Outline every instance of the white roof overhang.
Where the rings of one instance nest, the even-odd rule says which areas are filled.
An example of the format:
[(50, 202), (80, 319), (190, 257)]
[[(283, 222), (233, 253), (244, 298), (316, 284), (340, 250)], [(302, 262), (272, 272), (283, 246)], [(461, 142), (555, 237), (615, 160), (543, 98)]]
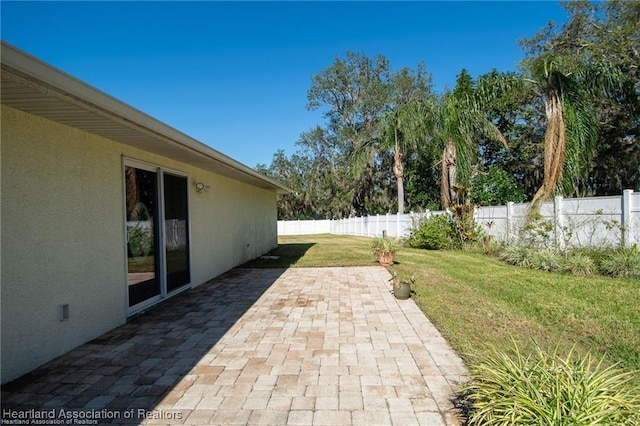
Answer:
[(0, 95), (1, 103), (23, 111), (131, 146), (188, 164), (258, 187), (281, 193), (291, 192), (288, 188), (189, 136), (47, 64), (3, 41), (1, 48), (1, 78)]

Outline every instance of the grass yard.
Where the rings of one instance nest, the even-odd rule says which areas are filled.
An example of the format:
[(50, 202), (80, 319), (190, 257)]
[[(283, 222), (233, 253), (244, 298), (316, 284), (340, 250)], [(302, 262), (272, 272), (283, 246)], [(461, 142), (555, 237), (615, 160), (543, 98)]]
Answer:
[[(618, 363), (626, 370), (640, 370), (640, 281), (632, 279), (617, 279), (605, 277), (581, 277), (538, 271), (511, 266), (499, 260), (476, 253), (453, 251), (431, 251), (403, 248), (396, 255), (396, 264), (388, 269), (405, 278), (413, 274), (416, 278), (414, 300), (451, 344), (467, 362), (473, 363), (473, 355), (486, 351), (487, 345), (506, 350), (513, 346), (511, 339), (515, 340), (519, 347), (531, 348), (531, 339), (535, 339), (546, 349), (558, 344), (562, 354), (568, 352), (574, 344), (579, 353), (590, 352), (598, 358), (605, 356), (608, 363)], [(311, 267), (373, 265), (378, 264), (369, 249), (371, 242), (370, 238), (326, 235), (280, 237), (280, 246), (270, 254), (279, 259), (259, 259), (244, 265), (255, 267)]]
[(279, 247), (272, 251), (266, 256), (278, 256), (278, 259), (257, 259), (242, 266), (249, 267), (316, 267), (377, 265), (377, 261), (370, 251), (371, 239), (362, 237), (328, 235), (296, 236), (279, 236)]

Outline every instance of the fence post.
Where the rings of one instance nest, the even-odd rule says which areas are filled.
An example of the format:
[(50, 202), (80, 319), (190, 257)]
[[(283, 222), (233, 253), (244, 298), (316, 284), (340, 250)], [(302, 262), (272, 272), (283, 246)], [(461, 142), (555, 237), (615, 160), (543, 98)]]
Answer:
[(386, 213), (386, 219), (385, 230), (389, 231), (389, 213)]
[(632, 235), (633, 235), (631, 227), (632, 227), (631, 214), (631, 205), (632, 195), (634, 191), (630, 189), (626, 189), (628, 190), (624, 190), (621, 199), (621, 204), (622, 218), (621, 216), (622, 232), (623, 246), (627, 248), (632, 247)]
[(562, 207), (563, 197), (561, 196), (555, 196), (554, 199), (554, 241), (556, 249), (564, 250), (564, 241), (562, 237), (564, 220), (563, 219), (563, 211)]
[(400, 215), (398, 212), (396, 215), (396, 238), (400, 238)]
[(379, 234), (379, 214), (377, 214), (376, 217), (376, 229), (375, 236), (376, 238)]
[(511, 243), (512, 241), (513, 235), (513, 209), (514, 203), (512, 202), (508, 202), (506, 208), (507, 206), (507, 213), (506, 211), (507, 216), (506, 221), (507, 221), (506, 228), (506, 239), (507, 243)]
[(409, 234), (410, 236), (411, 232), (414, 228), (415, 223), (414, 220), (415, 216), (413, 211), (410, 211), (410, 222), (409, 229)]

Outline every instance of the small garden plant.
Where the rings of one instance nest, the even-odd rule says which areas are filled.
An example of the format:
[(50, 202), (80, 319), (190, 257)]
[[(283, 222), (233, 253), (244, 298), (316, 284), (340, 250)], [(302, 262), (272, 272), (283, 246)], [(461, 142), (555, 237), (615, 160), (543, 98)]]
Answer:
[(373, 240), (371, 247), (371, 251), (376, 255), (381, 254), (385, 255), (394, 253), (400, 248), (400, 244), (398, 240), (394, 238), (386, 236), (378, 237)]
[(396, 252), (400, 246), (399, 240), (387, 236), (383, 236), (374, 239), (371, 246), (371, 250), (376, 256), (380, 265), (385, 266), (389, 266), (393, 264)]
[(532, 247), (520, 245), (504, 245), (497, 253), (498, 257), (507, 263), (516, 266), (553, 272), (563, 272), (581, 276), (588, 276), (596, 274), (618, 278), (633, 278), (640, 279), (640, 250), (636, 247), (629, 248), (609, 249), (579, 248), (562, 252), (553, 250), (548, 248)]
[(510, 352), (496, 350), (488, 351), (472, 364), (470, 371), (471, 379), (465, 390), (465, 407), (469, 412), (469, 425), (504, 425), (508, 424), (563, 425), (581, 425), (594, 424), (628, 425), (640, 423), (640, 388), (633, 384), (634, 372), (624, 372), (615, 366), (603, 367), (603, 360), (597, 361), (589, 354), (578, 358), (572, 350), (565, 356), (560, 356), (557, 349), (547, 353), (537, 346), (533, 352), (525, 356), (515, 343)]

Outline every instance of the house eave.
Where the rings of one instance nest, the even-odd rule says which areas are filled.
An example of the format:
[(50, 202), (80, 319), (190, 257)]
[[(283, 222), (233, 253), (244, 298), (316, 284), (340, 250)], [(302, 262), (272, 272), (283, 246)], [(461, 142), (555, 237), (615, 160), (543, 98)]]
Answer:
[(258, 187), (274, 191), (281, 194), (291, 192), (288, 188), (224, 154), (138, 110), (99, 90), (51, 66), (3, 41), (1, 48), (1, 83), (0, 101), (5, 105), (131, 146), (167, 157)]

